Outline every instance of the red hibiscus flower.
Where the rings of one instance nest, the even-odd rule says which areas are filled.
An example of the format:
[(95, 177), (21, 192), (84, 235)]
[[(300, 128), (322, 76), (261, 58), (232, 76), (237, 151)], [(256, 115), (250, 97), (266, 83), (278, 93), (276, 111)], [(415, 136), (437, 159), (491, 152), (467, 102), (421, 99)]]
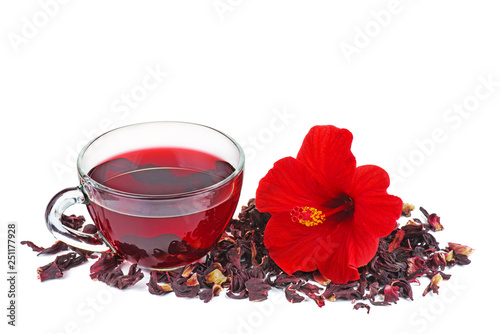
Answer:
[(396, 226), (396, 221), (401, 215), (403, 203), (399, 197), (388, 195), (386, 190), (390, 182), (388, 174), (381, 168), (373, 165), (356, 166), (356, 161), (351, 151), (352, 135), (348, 130), (330, 126), (315, 126), (307, 133), (296, 159), (289, 157), (279, 160), (260, 182), (256, 196), (256, 208), (262, 212), (269, 212), (272, 216), (267, 225), (264, 236), (264, 244), (268, 248), (270, 256), (282, 270), (289, 274), (299, 271), (309, 272), (317, 269), (334, 283), (343, 283), (359, 279), (358, 268), (368, 263), (377, 251), (379, 239), (391, 233)]

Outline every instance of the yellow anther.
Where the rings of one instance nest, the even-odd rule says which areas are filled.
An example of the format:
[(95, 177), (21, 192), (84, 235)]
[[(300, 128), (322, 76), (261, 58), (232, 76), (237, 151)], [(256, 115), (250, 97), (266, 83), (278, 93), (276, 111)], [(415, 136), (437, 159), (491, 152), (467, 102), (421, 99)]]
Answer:
[(314, 226), (318, 225), (324, 222), (326, 218), (322, 211), (318, 210), (315, 208), (305, 206), (307, 207), (295, 207), (290, 213), (292, 217), (291, 218), (293, 222), (297, 222), (301, 224), (308, 226), (306, 227)]

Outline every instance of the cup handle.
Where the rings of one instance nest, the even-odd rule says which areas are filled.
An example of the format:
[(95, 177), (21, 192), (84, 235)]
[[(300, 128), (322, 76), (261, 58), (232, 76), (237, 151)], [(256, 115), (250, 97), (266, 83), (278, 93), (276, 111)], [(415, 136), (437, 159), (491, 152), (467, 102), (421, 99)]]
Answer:
[(89, 204), (89, 199), (81, 187), (66, 188), (55, 195), (50, 201), (47, 207), (45, 214), (46, 225), (49, 230), (57, 239), (62, 241), (67, 244), (84, 250), (96, 252), (114, 252), (114, 249), (98, 230), (95, 234), (91, 234), (78, 231), (63, 225), (61, 219), (62, 215), (67, 208), (75, 204)]

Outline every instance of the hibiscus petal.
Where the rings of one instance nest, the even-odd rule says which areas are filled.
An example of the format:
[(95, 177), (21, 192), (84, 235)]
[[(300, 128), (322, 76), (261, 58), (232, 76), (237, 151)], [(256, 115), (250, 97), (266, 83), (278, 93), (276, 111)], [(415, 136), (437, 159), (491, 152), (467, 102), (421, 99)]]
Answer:
[(318, 268), (320, 272), (334, 283), (343, 284), (360, 278), (359, 273), (357, 268), (367, 264), (377, 252), (379, 240), (370, 236), (367, 232), (359, 229), (353, 229), (353, 221), (347, 221), (337, 225), (334, 231), (329, 234), (329, 238), (324, 239), (324, 242), (329, 244), (330, 248), (329, 256), (323, 260), (318, 262)]
[(354, 215), (355, 228), (364, 230), (368, 232), (374, 237), (378, 238), (386, 236), (392, 232), (396, 225), (396, 221), (401, 215), (403, 205), (402, 200), (398, 197), (387, 194), (386, 190), (389, 185), (390, 181), (388, 174), (381, 167), (370, 165), (366, 165), (356, 168), (349, 194), (353, 199), (355, 204)]
[(364, 165), (356, 168), (350, 189), (350, 195), (355, 197), (362, 193), (372, 191), (386, 191), (390, 184), (390, 179), (388, 173), (383, 169), (377, 166), (373, 165)]
[(312, 226), (308, 227), (299, 223), (292, 221), (288, 212), (281, 212), (272, 215), (266, 227), (264, 235), (264, 243), (269, 252), (270, 256), (279, 267), (288, 274), (292, 274), (297, 271), (302, 271), (307, 272), (317, 269), (317, 261), (327, 257), (326, 253), (331, 245), (323, 240), (332, 229), (332, 225), (327, 222), (316, 226)]
[(259, 211), (273, 213), (284, 211), (288, 212), (296, 206), (316, 206), (316, 203), (321, 203), (328, 199), (328, 195), (323, 186), (319, 184), (308, 169), (299, 161), (291, 157), (287, 157), (277, 161), (265, 177), (260, 180), (256, 195), (256, 206)]
[(308, 132), (298, 153), (297, 160), (303, 162), (307, 168), (311, 171), (322, 184), (327, 185), (332, 194), (337, 194), (345, 192), (350, 185), (351, 180), (356, 167), (356, 161), (354, 156), (351, 151), (351, 145), (353, 137), (352, 133), (346, 129), (341, 129), (331, 125), (315, 126)]

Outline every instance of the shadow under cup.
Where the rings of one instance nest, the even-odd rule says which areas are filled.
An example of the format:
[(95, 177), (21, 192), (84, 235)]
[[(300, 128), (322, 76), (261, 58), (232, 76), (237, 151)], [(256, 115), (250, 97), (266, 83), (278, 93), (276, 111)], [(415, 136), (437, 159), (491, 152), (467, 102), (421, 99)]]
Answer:
[[(232, 139), (219, 131), (198, 124), (177, 122), (156, 122), (132, 125), (110, 131), (90, 142), (80, 153), (77, 164), (80, 181), (80, 187), (65, 189), (54, 197), (47, 208), (47, 226), (57, 238), (73, 246), (94, 251), (113, 251), (125, 259), (142, 267), (159, 270), (171, 269), (200, 260), (214, 247), (233, 215), (238, 202), (242, 184), (244, 161), (243, 149)], [(71, 229), (61, 224), (60, 217), (66, 208), (75, 203), (85, 203), (98, 231), (94, 236)]]

